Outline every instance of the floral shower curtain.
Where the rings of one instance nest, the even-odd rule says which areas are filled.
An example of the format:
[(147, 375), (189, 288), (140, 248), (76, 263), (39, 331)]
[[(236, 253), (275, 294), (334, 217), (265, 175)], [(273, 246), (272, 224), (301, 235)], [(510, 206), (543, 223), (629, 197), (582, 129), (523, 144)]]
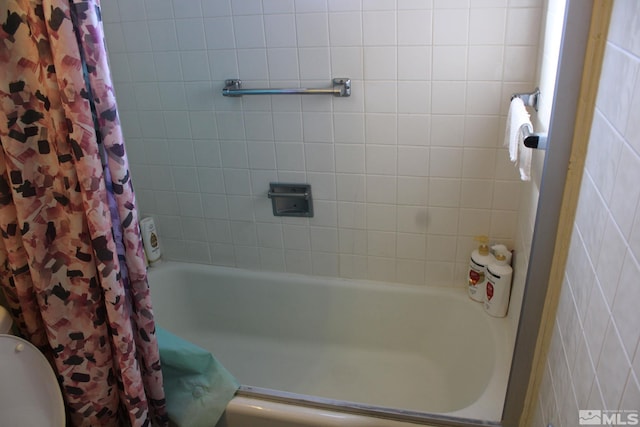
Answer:
[(68, 410), (69, 422), (74, 425), (119, 425), (150, 426), (153, 419), (160, 426), (167, 423), (157, 342), (141, 242), (135, 201), (108, 67), (101, 22), (99, 0), (4, 0), (0, 13), (0, 285), (20, 332), (46, 353), (56, 369)]

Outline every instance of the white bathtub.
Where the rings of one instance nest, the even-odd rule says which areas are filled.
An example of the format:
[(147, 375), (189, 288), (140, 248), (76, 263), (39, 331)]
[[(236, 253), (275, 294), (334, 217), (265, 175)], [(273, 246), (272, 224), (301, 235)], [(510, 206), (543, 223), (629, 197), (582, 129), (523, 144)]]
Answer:
[(167, 262), (149, 270), (155, 317), (160, 326), (209, 350), (245, 386), (229, 405), (219, 426), (375, 426), (430, 425), (438, 422), (466, 419), (500, 421), (509, 370), (512, 345), (509, 341), (506, 320), (488, 317), (479, 303), (472, 302), (462, 289), (446, 289), (254, 271), (194, 264)]

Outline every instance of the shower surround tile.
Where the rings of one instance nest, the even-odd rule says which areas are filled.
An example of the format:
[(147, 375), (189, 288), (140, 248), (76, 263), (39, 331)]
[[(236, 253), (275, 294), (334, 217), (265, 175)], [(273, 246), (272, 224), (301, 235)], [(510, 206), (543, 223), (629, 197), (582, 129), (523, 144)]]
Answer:
[[(640, 111), (639, 92), (633, 89), (639, 71), (640, 59), (632, 41), (640, 39), (640, 28), (628, 26), (640, 18), (637, 2), (615, 0), (590, 138), (585, 169), (562, 291), (571, 301), (558, 311), (554, 340), (560, 344), (551, 348), (548, 357), (548, 380), (543, 382), (540, 392), (541, 407), (534, 427), (542, 427), (563, 417), (565, 421), (562, 425), (573, 425), (578, 422), (576, 409), (640, 410), (640, 390), (638, 383), (640, 372), (640, 334), (637, 326), (640, 321), (636, 302), (640, 296), (637, 277), (640, 272), (640, 227), (640, 209), (637, 183), (640, 178), (638, 163), (640, 153), (634, 135), (626, 132), (628, 123), (635, 122)], [(570, 361), (575, 360), (568, 375), (562, 374), (565, 368), (561, 362), (563, 354)], [(555, 409), (550, 411), (545, 403)]]
[[(464, 286), (464, 263), (473, 245), (470, 233), (495, 234), (495, 238), (512, 246), (517, 238), (516, 215), (521, 204), (531, 200), (519, 196), (523, 188), (502, 147), (502, 129), (511, 91), (535, 87), (533, 67), (519, 68), (506, 62), (535, 58), (543, 2), (386, 0), (297, 1), (291, 0), (157, 1), (121, 0), (103, 3), (106, 35), (125, 135), (142, 214), (157, 216), (167, 258), (241, 267), (447, 286)], [(225, 79), (240, 78), (245, 87), (324, 87), (335, 77), (351, 77), (353, 94), (349, 98), (286, 96), (227, 98), (220, 95)], [(266, 191), (273, 180), (312, 183), (315, 218), (274, 218)], [(523, 16), (533, 20), (517, 35), (510, 20)], [(614, 173), (607, 182), (628, 182), (628, 176)], [(625, 218), (625, 229), (635, 235), (632, 218)]]

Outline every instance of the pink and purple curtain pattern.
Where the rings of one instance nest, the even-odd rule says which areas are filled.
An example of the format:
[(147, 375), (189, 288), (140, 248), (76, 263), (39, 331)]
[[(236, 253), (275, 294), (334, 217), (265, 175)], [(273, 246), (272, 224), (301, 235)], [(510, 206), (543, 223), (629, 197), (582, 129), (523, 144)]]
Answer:
[(159, 356), (135, 202), (108, 66), (101, 21), (99, 0), (4, 0), (0, 15), (0, 285), (20, 332), (48, 355), (58, 375), (72, 425), (103, 426), (167, 424)]

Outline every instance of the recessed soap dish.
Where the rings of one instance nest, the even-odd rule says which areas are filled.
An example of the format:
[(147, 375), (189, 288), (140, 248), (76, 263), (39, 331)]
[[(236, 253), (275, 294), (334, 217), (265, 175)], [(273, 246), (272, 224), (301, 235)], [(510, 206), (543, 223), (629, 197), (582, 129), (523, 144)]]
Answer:
[(313, 208), (311, 188), (311, 184), (283, 183), (270, 183), (269, 188), (268, 197), (271, 199), (274, 216), (307, 217), (313, 217)]

